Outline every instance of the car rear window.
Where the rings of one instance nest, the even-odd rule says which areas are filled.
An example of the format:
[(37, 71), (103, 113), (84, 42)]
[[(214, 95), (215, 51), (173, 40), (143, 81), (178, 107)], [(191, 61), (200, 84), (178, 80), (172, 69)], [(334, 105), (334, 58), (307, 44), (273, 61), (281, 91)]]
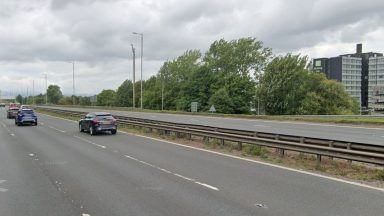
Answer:
[(113, 118), (113, 116), (111, 115), (97, 115), (97, 117), (101, 120), (112, 120)]
[(23, 110), (22, 113), (25, 114), (32, 114), (35, 113), (31, 110)]

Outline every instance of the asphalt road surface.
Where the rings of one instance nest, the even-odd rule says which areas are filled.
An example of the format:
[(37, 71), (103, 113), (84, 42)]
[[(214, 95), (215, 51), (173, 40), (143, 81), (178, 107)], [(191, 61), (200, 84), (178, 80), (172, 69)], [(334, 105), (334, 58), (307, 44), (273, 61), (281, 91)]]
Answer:
[(375, 189), (281, 168), (222, 155), (149, 138), (131, 135), (119, 132), (115, 135), (104, 134), (95, 136), (78, 132), (78, 123), (39, 114), (39, 126), (15, 126), (14, 121), (6, 119), (4, 109), (0, 109), (0, 216), (41, 216), (46, 215), (75, 216), (93, 216), (162, 215), (166, 216), (213, 215), (221, 216), (232, 215), (249, 215), (266, 216), (277, 215), (314, 216), (318, 215), (341, 216), (361, 215), (382, 216), (384, 211), (384, 190)]
[[(238, 129), (262, 132), (278, 133), (279, 134), (303, 136), (317, 138), (322, 138), (346, 141), (380, 145), (384, 145), (384, 127), (374, 127), (354, 126), (317, 123), (293, 122), (288, 122), (265, 120), (256, 120), (231, 118), (213, 117), (187, 115), (154, 113), (136, 112), (118, 111), (104, 110), (116, 115), (165, 121), (179, 123), (186, 123), (211, 126), (217, 127)], [(72, 108), (63, 108), (57, 107), (57, 108), (70, 110), (83, 111), (103, 111), (96, 109)]]

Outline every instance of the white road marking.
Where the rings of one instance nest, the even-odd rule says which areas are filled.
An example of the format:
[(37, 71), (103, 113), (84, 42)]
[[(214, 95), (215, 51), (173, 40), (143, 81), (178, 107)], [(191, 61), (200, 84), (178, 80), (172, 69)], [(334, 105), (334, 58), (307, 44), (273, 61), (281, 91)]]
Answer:
[(6, 126), (2, 121), (1, 123), (4, 128), (6, 127)]
[(204, 183), (198, 182), (196, 181), (195, 183), (203, 186), (209, 188), (213, 190), (219, 191), (220, 190), (216, 187), (214, 187), (210, 185)]
[(40, 125), (44, 125), (44, 122), (39, 122)]
[[(332, 177), (306, 171), (300, 170), (295, 169), (282, 166), (254, 160), (240, 157), (223, 153), (213, 151), (209, 150), (181, 144), (169, 141), (146, 136), (129, 133), (123, 131), (119, 131), (119, 133), (127, 134), (133, 136), (145, 138), (175, 145), (186, 148), (194, 149), (194, 150), (207, 152), (209, 153), (232, 158), (249, 162), (254, 163), (260, 164), (277, 168), (294, 172), (313, 176), (338, 182), (366, 188), (380, 191), (384, 192), (384, 188), (380, 188), (364, 184)], [(77, 121), (61, 118), (54, 116), (43, 114), (42, 115), (48, 116), (59, 119), (72, 122), (77, 122)], [(384, 130), (384, 129), (378, 128), (376, 129), (380, 130)], [(371, 128), (364, 128), (367, 129), (373, 129)], [(256, 120), (251, 120), (254, 121)]]
[(88, 214), (84, 214), (83, 212), (82, 216), (91, 216)]
[(189, 178), (179, 174), (175, 173), (174, 173), (170, 171), (154, 165), (138, 159), (128, 155), (123, 155), (127, 158), (134, 160), (138, 162), (146, 165), (157, 169), (168, 174), (173, 174), (175, 176), (185, 180), (188, 181), (195, 183), (201, 186), (203, 186), (210, 189), (217, 191), (219, 191), (220, 190), (216, 187), (203, 183), (200, 182), (195, 180), (196, 179)]
[(16, 135), (12, 133), (9, 135), (14, 136)]
[[(9, 189), (1, 188), (0, 187), (0, 192), (7, 192), (8, 190)], [(0, 180), (0, 184), (4, 183), (5, 182), (7, 181), (5, 180)]]
[(77, 138), (83, 141), (96, 146), (101, 148), (106, 149), (106, 146), (100, 145), (91, 141), (75, 135), (73, 137)]
[(30, 154), (28, 155), (32, 157), (35, 155), (32, 153)]
[(257, 127), (272, 127), (270, 126), (264, 125), (260, 125), (256, 124), (252, 126)]
[(205, 149), (195, 147), (181, 144), (169, 141), (145, 136), (141, 135), (133, 134), (122, 131), (118, 131), (121, 133), (144, 138), (158, 141), (175, 145), (186, 148), (188, 148), (209, 153), (232, 158), (249, 162), (277, 168), (294, 172), (313, 176), (338, 182), (344, 183), (352, 185), (366, 188), (380, 191), (384, 192), (384, 188), (381, 188), (368, 185), (361, 183), (346, 180), (337, 178), (335, 177), (326, 176), (321, 174), (313, 173), (307, 171), (299, 170), (282, 166), (254, 160), (248, 158), (244, 158), (237, 156), (227, 154), (213, 151)]
[(46, 127), (48, 127), (54, 130), (58, 131), (62, 133), (66, 133), (66, 131), (62, 130), (59, 129), (49, 125)]

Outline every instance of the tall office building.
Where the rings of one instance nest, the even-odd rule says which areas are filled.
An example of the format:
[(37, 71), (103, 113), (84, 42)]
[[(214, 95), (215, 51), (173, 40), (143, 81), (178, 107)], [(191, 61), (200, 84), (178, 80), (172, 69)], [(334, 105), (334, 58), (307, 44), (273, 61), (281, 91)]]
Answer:
[(362, 107), (368, 107), (368, 81), (370, 72), (369, 67), (370, 57), (374, 62), (373, 58), (383, 57), (383, 53), (376, 53), (372, 52), (362, 53), (362, 44), (356, 44), (356, 53), (340, 55), (336, 57), (326, 58), (318, 58), (313, 60), (313, 71), (320, 72), (324, 73), (328, 79), (333, 79), (338, 81), (342, 83), (349, 94), (353, 97), (358, 99)]
[(380, 110), (384, 108), (384, 57), (382, 56), (374, 56), (369, 58), (369, 66), (368, 87), (368, 102), (369, 106)]

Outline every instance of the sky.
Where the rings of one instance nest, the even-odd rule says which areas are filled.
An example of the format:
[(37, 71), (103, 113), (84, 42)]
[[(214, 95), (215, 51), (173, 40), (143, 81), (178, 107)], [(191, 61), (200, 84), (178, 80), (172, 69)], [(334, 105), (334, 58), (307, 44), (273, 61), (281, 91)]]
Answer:
[(143, 64), (143, 80), (155, 75), (164, 61), (175, 58), (189, 49), (200, 49), (204, 54), (212, 42), (222, 38), (230, 40), (246, 37), (253, 37), (264, 42), (264, 46), (271, 47), (275, 56), (290, 53), (306, 55), (310, 58), (323, 57), (355, 52), (355, 43), (363, 43), (363, 51), (384, 52), (384, 0), (259, 0), (89, 0), (0, 0), (0, 88), (3, 96), (19, 93), (32, 94), (33, 84), (35, 94), (45, 91), (45, 83), (44, 74), (47, 74), (47, 83), (59, 85), (65, 95), (72, 95), (72, 66), (71, 61), (75, 61), (75, 93), (82, 95), (96, 94), (103, 89), (116, 89), (126, 79), (133, 79), (131, 43), (136, 49), (136, 80), (140, 80), (140, 36), (131, 32), (144, 33)]

